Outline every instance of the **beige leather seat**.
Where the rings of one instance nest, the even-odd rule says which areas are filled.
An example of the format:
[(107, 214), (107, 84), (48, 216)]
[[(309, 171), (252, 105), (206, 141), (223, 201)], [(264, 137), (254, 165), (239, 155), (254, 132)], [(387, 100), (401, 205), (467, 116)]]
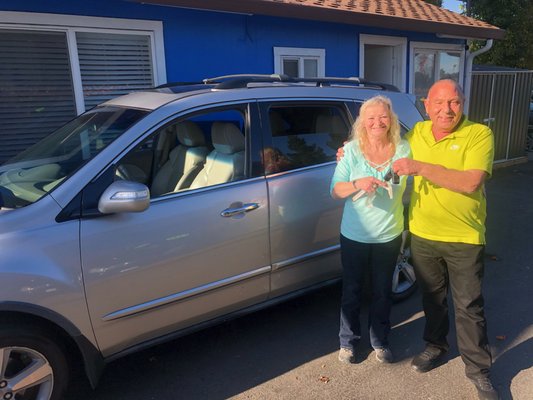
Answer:
[(179, 145), (170, 151), (168, 161), (163, 165), (154, 178), (151, 189), (151, 193), (156, 196), (166, 193), (177, 191), (188, 187), (203, 167), (205, 161), (209, 151), (206, 145), (204, 135), (198, 125), (191, 121), (183, 121), (173, 126)]
[(193, 188), (203, 187), (241, 179), (244, 177), (244, 159), (245, 139), (239, 128), (235, 124), (226, 122), (214, 122), (211, 129), (212, 142), (214, 149), (208, 156), (204, 167), (194, 180), (190, 187)]

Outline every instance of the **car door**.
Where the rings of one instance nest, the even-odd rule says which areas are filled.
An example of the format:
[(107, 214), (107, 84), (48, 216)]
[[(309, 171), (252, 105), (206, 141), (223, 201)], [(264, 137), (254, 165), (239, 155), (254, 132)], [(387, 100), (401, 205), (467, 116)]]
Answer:
[[(249, 123), (250, 105), (240, 104), (220, 108), (203, 110), (180, 118), (178, 122), (185, 120), (191, 121), (205, 134), (206, 144), (212, 151), (208, 155), (215, 159), (211, 128), (216, 121), (219, 126), (233, 126), (233, 131), (241, 130), (245, 137), (243, 174), (222, 183), (218, 175), (216, 182), (207, 175), (203, 184), (196, 184), (195, 189), (184, 188), (152, 198), (148, 209), (140, 213), (124, 213), (83, 219), (81, 225), (81, 254), (88, 306), (98, 343), (106, 356), (143, 342), (214, 319), (220, 316), (264, 300), (268, 297), (270, 268), (269, 259), (268, 215), (266, 184), (264, 177), (254, 177), (252, 153), (259, 153), (253, 138), (255, 128)], [(147, 143), (158, 143), (153, 136), (122, 157), (130, 163), (133, 158), (136, 148), (146, 152)], [(168, 132), (168, 124), (159, 131)], [(221, 171), (216, 165), (212, 170)]]
[(339, 230), (343, 203), (332, 199), (329, 192), (330, 183), (335, 167), (335, 153), (347, 138), (351, 124), (351, 118), (347, 106), (343, 101), (306, 100), (260, 102), (260, 108), (264, 131), (264, 172), (267, 180), (270, 203), (270, 234), (272, 265), (271, 293), (275, 296), (339, 276), (341, 270), (339, 252)]

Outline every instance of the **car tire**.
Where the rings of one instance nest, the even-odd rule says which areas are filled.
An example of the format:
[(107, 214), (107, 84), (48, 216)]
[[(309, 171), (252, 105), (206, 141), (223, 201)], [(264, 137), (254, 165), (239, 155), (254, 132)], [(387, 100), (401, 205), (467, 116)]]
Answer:
[(393, 273), (392, 290), (392, 298), (394, 302), (398, 302), (407, 298), (415, 292), (417, 288), (416, 281), (416, 277), (414, 272), (414, 268), (411, 262), (411, 255), (409, 243), (410, 242), (407, 230), (404, 234), (401, 250)]
[(3, 326), (0, 330), (0, 398), (7, 398), (27, 400), (45, 399), (50, 400), (60, 400), (63, 396), (66, 389), (69, 376), (68, 362), (65, 353), (60, 345), (50, 339), (46, 332), (36, 327), (12, 328)]

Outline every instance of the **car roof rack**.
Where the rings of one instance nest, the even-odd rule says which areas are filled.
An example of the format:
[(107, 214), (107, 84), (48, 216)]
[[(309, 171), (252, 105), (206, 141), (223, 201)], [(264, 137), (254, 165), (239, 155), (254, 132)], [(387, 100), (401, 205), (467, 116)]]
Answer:
[(204, 83), (205, 82), (200, 81), (192, 82), (187, 82), (183, 81), (185, 82), (170, 82), (159, 85), (155, 87), (154, 88), (154, 89), (158, 89), (167, 88), (178, 86), (185, 86), (200, 85)]
[(263, 83), (286, 82), (290, 82), (291, 78), (287, 75), (279, 74), (235, 74), (231, 75), (227, 75), (204, 79), (203, 84), (215, 84), (215, 89), (227, 89), (246, 88), (251, 83)]
[(342, 78), (336, 77), (300, 78), (296, 78), (281, 74), (237, 74), (233, 75), (228, 75), (204, 79), (203, 84), (215, 84), (214, 88), (219, 89), (228, 89), (247, 88), (249, 84), (256, 83), (291, 83), (296, 84), (300, 83), (307, 84), (313, 83), (318, 87), (322, 87), (334, 85), (348, 85), (357, 87), (374, 88), (382, 90), (386, 90), (395, 92), (399, 92), (399, 89), (392, 85), (370, 81), (357, 77)]

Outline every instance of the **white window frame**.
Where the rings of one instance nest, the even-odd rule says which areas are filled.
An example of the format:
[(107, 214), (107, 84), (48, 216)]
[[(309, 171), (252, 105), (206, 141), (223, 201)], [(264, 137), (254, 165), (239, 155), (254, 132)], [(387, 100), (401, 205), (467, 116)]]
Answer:
[[(161, 21), (96, 17), (67, 15), (36, 13), (14, 12), (0, 11), (0, 29), (48, 31), (65, 32), (67, 40), (77, 114), (85, 112), (85, 104), (76, 41), (76, 32), (96, 32), (101, 33), (143, 35), (149, 36), (151, 44), (151, 57), (153, 65), (153, 79), (156, 86), (166, 82), (166, 74), (163, 31), (163, 25)], [(130, 28), (135, 25), (135, 29)]]
[(406, 92), (406, 79), (407, 57), (407, 38), (381, 35), (377, 35), (359, 34), (359, 76), (364, 76), (364, 66), (365, 62), (364, 55), (364, 48), (365, 44), (392, 46), (400, 46), (400, 53), (397, 65), (400, 67), (395, 74), (398, 81), (398, 89), (403, 92)]
[[(283, 47), (274, 47), (274, 74), (283, 74), (283, 58), (291, 58), (306, 59), (312, 58), (317, 60), (317, 77), (325, 77), (325, 61), (326, 53), (325, 49), (315, 48), (305, 48)], [(303, 68), (303, 62), (298, 64)], [(301, 69), (298, 74), (301, 74)]]
[[(464, 77), (465, 53), (466, 51), (464, 45), (456, 44), (430, 43), (426, 42), (410, 42), (410, 59), (409, 90), (410, 93), (414, 93), (414, 70), (415, 54), (417, 50), (433, 50), (439, 52), (449, 51), (452, 52), (457, 52), (460, 54), (459, 71), (459, 83), (463, 87)], [(440, 57), (437, 57), (435, 66), (436, 72), (436, 80), (440, 79), (440, 70), (439, 65)]]

